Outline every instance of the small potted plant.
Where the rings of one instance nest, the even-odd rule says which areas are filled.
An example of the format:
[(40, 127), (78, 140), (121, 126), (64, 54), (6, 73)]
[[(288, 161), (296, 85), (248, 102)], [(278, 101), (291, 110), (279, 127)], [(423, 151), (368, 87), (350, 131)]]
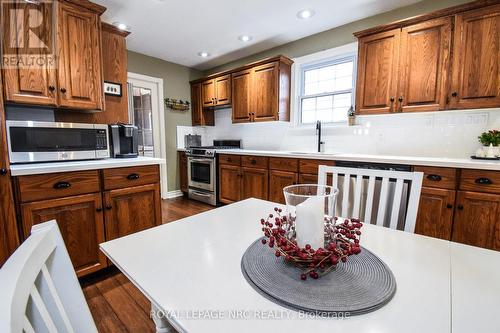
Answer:
[(491, 131), (483, 132), (478, 138), (480, 142), (483, 146), (484, 154), (485, 152), (486, 157), (494, 157), (499, 155), (500, 135), (500, 131), (496, 130), (489, 130)]

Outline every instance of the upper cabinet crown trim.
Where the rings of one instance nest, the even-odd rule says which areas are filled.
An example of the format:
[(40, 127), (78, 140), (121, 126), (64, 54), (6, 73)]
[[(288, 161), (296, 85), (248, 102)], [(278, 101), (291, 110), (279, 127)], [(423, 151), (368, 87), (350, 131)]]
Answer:
[(107, 8), (98, 4), (90, 2), (91, 1), (85, 0), (59, 0), (60, 2), (64, 2), (81, 7), (85, 8), (99, 15), (100, 16), (101, 15), (105, 12)]
[(479, 0), (455, 6), (412, 17), (400, 20), (383, 25), (378, 26), (360, 31), (354, 33), (354, 36), (358, 38), (373, 34), (390, 30), (400, 28), (418, 23), (429, 20), (446, 16), (451, 16), (463, 12), (476, 9), (487, 6), (499, 4), (500, 2), (499, 0)]
[(104, 22), (101, 22), (101, 24), (102, 30), (110, 32), (121, 36), (126, 37), (131, 33), (130, 31), (122, 30), (118, 28), (112, 24)]
[(289, 58), (282, 55), (277, 55), (279, 56), (270, 57), (235, 68), (221, 72), (216, 73), (194, 80), (190, 81), (191, 84), (196, 83), (202, 82), (207, 80), (234, 73), (247, 69), (268, 63), (277, 61), (288, 65), (292, 65), (294, 61)]

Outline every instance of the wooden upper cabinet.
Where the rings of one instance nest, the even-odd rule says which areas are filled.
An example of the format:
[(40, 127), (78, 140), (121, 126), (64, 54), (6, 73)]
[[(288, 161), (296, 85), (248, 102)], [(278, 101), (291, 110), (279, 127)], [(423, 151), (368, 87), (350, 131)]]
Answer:
[(250, 109), (250, 103), (251, 71), (252, 70), (248, 69), (232, 74), (232, 96), (233, 100), (232, 105), (232, 122), (235, 123), (244, 122), (248, 122), (251, 120)]
[(218, 106), (228, 105), (231, 104), (231, 75), (229, 74), (214, 79), (215, 91), (215, 105)]
[[(9, 65), (3, 65), (4, 90), (5, 101), (15, 103), (55, 106), (57, 102), (56, 97), (57, 82), (55, 69), (57, 65), (54, 54), (56, 45), (52, 37), (54, 33), (52, 24), (56, 15), (52, 4), (45, 2), (35, 4), (24, 2), (12, 2), (16, 10), (4, 10), (3, 17), (3, 54), (7, 59), (11, 59), (13, 63)], [(43, 22), (37, 29), (36, 35), (29, 29), (19, 28), (28, 26), (29, 19)], [(16, 66), (17, 61), (22, 65)]]
[(365, 114), (386, 113), (395, 112), (398, 84), (398, 72), (400, 41), (401, 32), (399, 28), (392, 30), (363, 37), (359, 39), (358, 77), (356, 95), (356, 110), (358, 114)]
[(401, 34), (399, 85), (397, 100), (398, 112), (431, 111), (444, 110), (446, 106), (451, 45), (451, 18), (448, 17), (429, 21), (403, 28)]
[(58, 70), (59, 94), (59, 106), (79, 109), (98, 110), (103, 109), (103, 85), (101, 59), (100, 18), (98, 14), (80, 7), (58, 1), (58, 28), (57, 39), (59, 46), (59, 52), (58, 56), (59, 62)]
[(194, 83), (196, 84), (191, 84), (191, 107), (192, 125), (194, 126), (198, 126), (202, 125), (202, 114), (201, 91), (201, 83)]
[(500, 225), (498, 221), (500, 214), (500, 195), (483, 193), (459, 191), (457, 199), (457, 208), (452, 233), (452, 241), (485, 248), (500, 250)]
[(201, 94), (202, 98), (202, 107), (211, 107), (215, 106), (215, 82), (213, 79), (205, 81), (201, 84), (202, 92)]
[(450, 106), (457, 109), (495, 107), (500, 106), (500, 72), (499, 68), (500, 58), (500, 4), (476, 10), (463, 13), (455, 16), (454, 44)]
[(252, 73), (251, 106), (251, 114), (254, 121), (268, 121), (277, 119), (278, 115), (278, 94), (279, 62), (271, 62), (273, 63), (266, 64), (253, 68)]

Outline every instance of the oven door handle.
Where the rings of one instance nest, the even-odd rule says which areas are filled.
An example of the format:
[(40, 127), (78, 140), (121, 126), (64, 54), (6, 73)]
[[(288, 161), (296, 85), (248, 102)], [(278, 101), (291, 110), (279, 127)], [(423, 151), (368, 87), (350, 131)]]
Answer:
[(190, 158), (189, 161), (189, 162), (202, 163), (213, 163), (214, 160), (212, 159), (194, 159)]
[(204, 197), (209, 197), (212, 195), (210, 194), (203, 193), (196, 191), (192, 191), (193, 194), (196, 195)]

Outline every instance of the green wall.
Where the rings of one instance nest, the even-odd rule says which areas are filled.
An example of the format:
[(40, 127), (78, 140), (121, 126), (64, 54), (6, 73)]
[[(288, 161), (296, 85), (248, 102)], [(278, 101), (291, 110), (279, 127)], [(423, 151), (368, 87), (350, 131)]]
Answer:
[(469, 0), (425, 0), (418, 3), (357, 21), (303, 38), (271, 49), (261, 52), (252, 55), (205, 71), (206, 75), (233, 68), (265, 58), (277, 55), (284, 55), (291, 58), (295, 58), (350, 43), (356, 40), (352, 33), (398, 20), (422, 14), (428, 13), (435, 10), (445, 8), (471, 1)]
[[(201, 72), (187, 67), (131, 51), (128, 51), (128, 71), (136, 73), (161, 78), (163, 79), (164, 89), (164, 97), (174, 98), (184, 100), (190, 100), (190, 88), (189, 81), (201, 77)], [(176, 126), (181, 125), (191, 125), (191, 111), (185, 112), (176, 112), (165, 108), (165, 120), (166, 124), (165, 129), (167, 153), (168, 192), (179, 189), (178, 164), (176, 145)]]

